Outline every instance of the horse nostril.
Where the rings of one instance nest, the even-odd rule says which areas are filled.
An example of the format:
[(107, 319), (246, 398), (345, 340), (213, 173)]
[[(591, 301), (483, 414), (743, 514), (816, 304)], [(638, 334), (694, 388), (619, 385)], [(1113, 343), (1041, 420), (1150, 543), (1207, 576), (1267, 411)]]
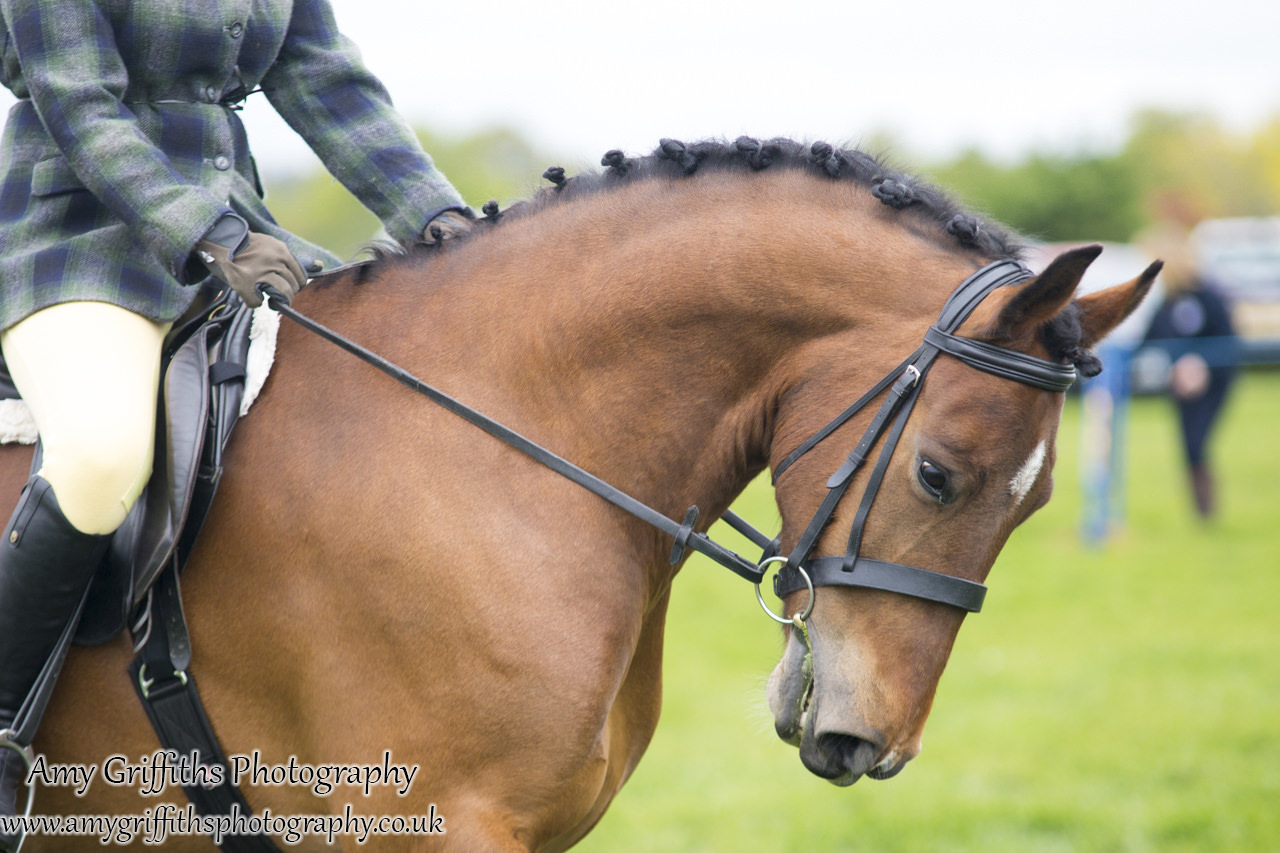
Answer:
[(827, 733), (819, 736), (817, 742), (818, 750), (826, 755), (830, 764), (841, 768), (847, 773), (860, 776), (871, 770), (881, 750), (880, 746), (857, 736), (840, 733)]

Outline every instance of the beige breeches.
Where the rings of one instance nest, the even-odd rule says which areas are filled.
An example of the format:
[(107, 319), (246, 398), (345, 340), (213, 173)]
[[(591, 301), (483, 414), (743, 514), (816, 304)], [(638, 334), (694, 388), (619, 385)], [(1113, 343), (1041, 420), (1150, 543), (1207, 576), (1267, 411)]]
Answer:
[(30, 407), (43, 447), (42, 477), (49, 482), (67, 519), (83, 533), (106, 534), (120, 526), (147, 482), (152, 467), (160, 356), (163, 341), (171, 324), (155, 322), (113, 305), (96, 302), (73, 302), (43, 309), (0, 334), (0, 345), (18, 391)]

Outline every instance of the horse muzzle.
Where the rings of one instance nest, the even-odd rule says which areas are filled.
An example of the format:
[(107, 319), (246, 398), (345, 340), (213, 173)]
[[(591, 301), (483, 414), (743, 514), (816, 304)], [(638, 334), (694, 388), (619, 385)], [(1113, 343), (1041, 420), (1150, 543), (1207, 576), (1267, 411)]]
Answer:
[(810, 772), (839, 786), (851, 785), (864, 775), (879, 780), (895, 777), (919, 750), (904, 752), (897, 748), (886, 748), (884, 736), (867, 726), (857, 725), (842, 712), (849, 703), (829, 696), (827, 703), (833, 713), (822, 714), (823, 696), (815, 687), (812, 655), (808, 647), (792, 631), (782, 658), (769, 679), (767, 694), (778, 738), (798, 748), (802, 762)]
[(865, 775), (877, 780), (888, 779), (900, 772), (912, 756), (902, 757), (897, 749), (886, 749), (881, 738), (873, 732), (851, 733), (835, 730), (824, 730), (821, 726), (819, 709), (811, 704), (804, 717), (805, 722), (799, 747), (801, 761), (809, 771), (837, 786), (849, 786)]
[(828, 733), (820, 735), (806, 736), (801, 742), (799, 751), (802, 762), (810, 772), (838, 786), (850, 786), (864, 775), (869, 775), (878, 765), (876, 761), (880, 751), (879, 745), (858, 736), (840, 733)]

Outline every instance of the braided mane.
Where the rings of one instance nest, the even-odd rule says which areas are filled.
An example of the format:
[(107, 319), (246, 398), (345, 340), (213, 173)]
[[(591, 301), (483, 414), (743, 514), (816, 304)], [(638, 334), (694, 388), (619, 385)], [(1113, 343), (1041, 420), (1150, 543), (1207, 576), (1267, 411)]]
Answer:
[[(750, 172), (768, 169), (796, 169), (834, 180), (862, 184), (885, 205), (932, 223), (939, 229), (939, 237), (992, 259), (1021, 257), (1023, 246), (1005, 229), (963, 208), (940, 188), (891, 167), (882, 159), (858, 150), (838, 149), (824, 142), (806, 144), (787, 139), (775, 139), (763, 142), (744, 136), (731, 143), (713, 139), (689, 144), (664, 138), (652, 154), (629, 158), (620, 150), (610, 150), (601, 158), (602, 172), (587, 171), (570, 177), (560, 165), (548, 168), (541, 176), (552, 184), (526, 200), (518, 201), (501, 211), (496, 200), (485, 203), (475, 231), (483, 232), (507, 219), (523, 219), (555, 205), (647, 179), (674, 178), (708, 172)], [(382, 242), (366, 247), (376, 260), (386, 261), (467, 241), (466, 238), (404, 246)]]
[(806, 144), (787, 139), (761, 141), (743, 136), (731, 143), (715, 139), (688, 144), (672, 139), (662, 139), (657, 149), (647, 156), (629, 157), (619, 150), (608, 151), (601, 160), (603, 172), (587, 172), (569, 177), (562, 167), (550, 167), (542, 176), (553, 185), (501, 212), (494, 201), (484, 205), (485, 220), (491, 222), (510, 217), (522, 218), (563, 201), (608, 190), (613, 187), (650, 178), (669, 178), (709, 171), (746, 172), (785, 168), (802, 170), (833, 180), (852, 181), (866, 186), (875, 197), (895, 210), (908, 211), (933, 223), (962, 247), (992, 258), (1018, 257), (1022, 248), (1006, 230), (963, 209), (941, 189), (891, 167), (881, 159), (859, 150), (840, 150), (824, 142)]
[[(743, 136), (731, 143), (713, 140), (689, 144), (665, 138), (651, 155), (630, 158), (618, 150), (607, 151), (601, 162), (604, 171), (568, 176), (563, 168), (555, 165), (542, 174), (552, 185), (502, 211), (494, 200), (482, 206), (483, 216), (472, 233), (486, 231), (506, 220), (525, 218), (556, 205), (645, 179), (676, 178), (706, 171), (745, 172), (784, 168), (802, 170), (834, 180), (852, 181), (863, 185), (886, 206), (935, 224), (940, 238), (954, 240), (960, 247), (993, 259), (1021, 257), (1024, 248), (1008, 231), (964, 209), (942, 190), (885, 164), (884, 160), (858, 150), (838, 149), (824, 142), (805, 144), (785, 138), (763, 142)], [(1053, 359), (1077, 365), (1083, 376), (1094, 376), (1102, 368), (1096, 356), (1080, 347), (1082, 338), (1076, 305), (1072, 305), (1042, 329), (1041, 339)], [(370, 247), (378, 263), (357, 271), (357, 281), (387, 262), (403, 262), (420, 252), (447, 250), (451, 244), (469, 242), (464, 238), (405, 247), (383, 244)]]

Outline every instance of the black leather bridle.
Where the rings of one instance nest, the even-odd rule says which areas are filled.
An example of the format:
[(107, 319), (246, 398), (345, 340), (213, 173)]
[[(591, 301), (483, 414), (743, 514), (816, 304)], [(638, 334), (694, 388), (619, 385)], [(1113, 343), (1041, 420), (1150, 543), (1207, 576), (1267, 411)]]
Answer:
[[(780, 599), (798, 590), (820, 586), (847, 586), (891, 591), (976, 612), (980, 610), (987, 588), (982, 584), (927, 569), (873, 559), (859, 555), (867, 518), (895, 449), (919, 395), (924, 377), (940, 353), (948, 354), (977, 369), (1048, 391), (1063, 392), (1076, 380), (1076, 368), (953, 334), (970, 314), (994, 289), (1027, 281), (1034, 275), (1018, 261), (1004, 260), (987, 265), (967, 278), (948, 298), (935, 324), (926, 331), (922, 345), (863, 396), (791, 453), (774, 469), (775, 482), (787, 469), (885, 390), (890, 390), (855, 448), (827, 482), (827, 495), (775, 577), (774, 590)], [(844, 556), (809, 556), (855, 476), (882, 435), (885, 439), (858, 507)], [(767, 551), (762, 563), (784, 561)]]
[[(939, 353), (944, 353), (980, 370), (1052, 392), (1063, 392), (1075, 381), (1076, 368), (953, 334), (973, 310), (996, 288), (1017, 284), (1034, 275), (1017, 261), (1003, 260), (989, 264), (968, 277), (949, 297), (936, 323), (926, 331), (922, 345), (853, 404), (784, 458), (773, 473), (775, 482), (788, 468), (884, 391), (889, 392), (854, 450), (827, 482), (828, 493), (789, 556), (779, 557), (779, 544), (730, 511), (723, 516), (725, 521), (765, 551), (759, 563), (751, 562), (694, 529), (699, 509), (691, 506), (679, 523), (559, 456), (427, 384), (406, 371), (295, 311), (277, 291), (262, 287), (271, 307), (544, 465), (674, 538), (670, 561), (674, 566), (690, 547), (758, 586), (772, 563), (784, 563), (775, 577), (774, 590), (781, 597), (807, 587), (812, 592), (801, 621), (813, 607), (813, 586), (847, 586), (890, 591), (978, 612), (986, 592), (986, 586), (936, 571), (859, 556), (866, 519), (920, 390), (922, 381)], [(856, 513), (845, 555), (811, 558), (810, 554), (856, 474), (882, 436), (887, 436)]]

